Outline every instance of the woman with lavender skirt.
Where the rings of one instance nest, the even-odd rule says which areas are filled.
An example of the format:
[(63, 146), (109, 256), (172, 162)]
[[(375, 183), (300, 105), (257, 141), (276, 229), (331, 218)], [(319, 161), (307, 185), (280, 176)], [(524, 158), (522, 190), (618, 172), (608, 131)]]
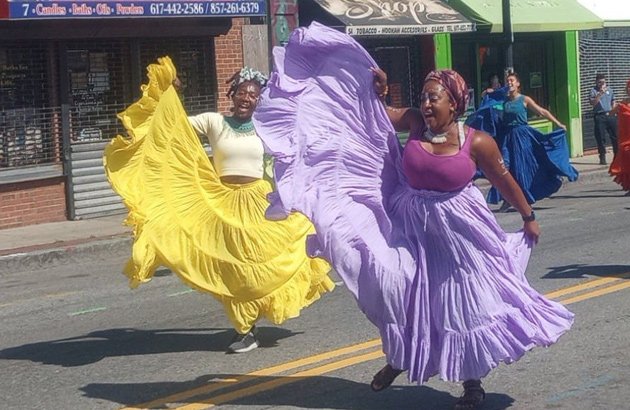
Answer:
[[(387, 94), (386, 77), (365, 50), (349, 36), (315, 23), (295, 31), (286, 47), (274, 49), (275, 71), (254, 115), (254, 124), (268, 152), (275, 157), (276, 190), (266, 217), (279, 220), (292, 211), (302, 212), (315, 224), (316, 234), (307, 242), (309, 253), (330, 261), (356, 299), (360, 308), (379, 329), (387, 365), (375, 375), (370, 387), (377, 392), (388, 387), (399, 373), (406, 371), (410, 380), (422, 384), (435, 374), (448, 381), (464, 381), (464, 393), (455, 405), (455, 409), (477, 409), (486, 395), (479, 380), (501, 362), (511, 363), (536, 346), (549, 346), (571, 327), (574, 315), (558, 303), (547, 300), (529, 285), (524, 275), (532, 247), (541, 235), (537, 221), (521, 190), (505, 168), (495, 142), (489, 135), (457, 122), (466, 105), (467, 86), (455, 71), (446, 70), (431, 72), (424, 82), (420, 109), (387, 109), (379, 98)], [(523, 216), (523, 230), (508, 234), (501, 229), (477, 187), (470, 183), (478, 165)], [(403, 150), (400, 146), (394, 130), (410, 130), (411, 139)]]

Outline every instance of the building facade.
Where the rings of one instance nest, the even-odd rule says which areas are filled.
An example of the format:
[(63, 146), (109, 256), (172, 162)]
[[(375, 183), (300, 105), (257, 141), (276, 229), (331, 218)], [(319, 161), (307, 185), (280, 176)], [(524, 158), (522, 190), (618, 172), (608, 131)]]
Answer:
[[(86, 218), (124, 212), (124, 206), (107, 183), (102, 164), (102, 151), (108, 140), (123, 131), (115, 115), (139, 96), (147, 65), (164, 55), (172, 57), (184, 86), (182, 92), (185, 108), (192, 114), (204, 111), (228, 111), (227, 81), (243, 64), (243, 28), (261, 22), (266, 12), (264, 1), (242, 2), (248, 9), (194, 17), (183, 15), (166, 17), (149, 13), (177, 13), (178, 9), (167, 11), (156, 9), (158, 3), (144, 2), (141, 9), (126, 2), (75, 2), (71, 1), (45, 2), (0, 0), (0, 102), (0, 229), (37, 223)], [(85, 18), (88, 14), (111, 13), (131, 13), (123, 18)], [(198, 3), (209, 6), (203, 12), (210, 13), (213, 0)], [(28, 16), (14, 17), (15, 10), (23, 11)], [(256, 13), (247, 14), (256, 7)]]

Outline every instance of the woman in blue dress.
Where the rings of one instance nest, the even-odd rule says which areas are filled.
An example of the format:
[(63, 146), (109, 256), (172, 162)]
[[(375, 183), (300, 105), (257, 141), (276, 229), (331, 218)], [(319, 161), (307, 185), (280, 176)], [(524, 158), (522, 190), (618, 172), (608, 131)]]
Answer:
[[(503, 154), (506, 169), (511, 173), (523, 191), (527, 200), (530, 204), (547, 197), (558, 191), (562, 184), (562, 175), (573, 181), (577, 179), (579, 173), (570, 164), (565, 125), (546, 109), (538, 105), (531, 97), (521, 94), (519, 77), (515, 72), (507, 76), (507, 93), (494, 92), (488, 95), (496, 98), (495, 94), (504, 98), (502, 116), (491, 115), (497, 104), (485, 104), (479, 109), (484, 112), (473, 117), (485, 123), (481, 128), (495, 136)], [(527, 124), (528, 110), (553, 122), (559, 128), (548, 134), (544, 134)], [(492, 187), (487, 196), (488, 203), (498, 204), (502, 198), (497, 189)], [(499, 211), (507, 211), (511, 205), (504, 200)], [(491, 124), (488, 118), (498, 119), (499, 124)]]

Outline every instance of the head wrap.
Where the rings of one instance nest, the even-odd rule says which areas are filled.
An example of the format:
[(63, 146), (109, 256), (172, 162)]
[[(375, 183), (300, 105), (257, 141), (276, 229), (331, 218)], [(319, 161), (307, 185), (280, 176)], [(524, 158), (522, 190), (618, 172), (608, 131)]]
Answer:
[(446, 91), (451, 102), (455, 104), (455, 118), (459, 118), (465, 112), (469, 99), (468, 88), (465, 81), (460, 74), (453, 70), (433, 70), (425, 77), (425, 82), (432, 80), (438, 82)]
[(243, 83), (248, 81), (252, 81), (258, 83), (262, 89), (267, 83), (268, 79), (266, 75), (259, 71), (253, 69), (249, 67), (243, 67), (240, 71), (235, 73), (227, 82), (230, 83), (230, 88), (228, 92), (228, 97), (231, 97), (235, 92), (239, 85)]

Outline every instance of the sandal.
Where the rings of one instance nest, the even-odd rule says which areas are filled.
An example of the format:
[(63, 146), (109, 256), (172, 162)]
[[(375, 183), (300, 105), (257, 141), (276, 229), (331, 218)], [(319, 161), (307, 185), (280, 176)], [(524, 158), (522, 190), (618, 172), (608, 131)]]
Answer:
[(481, 380), (468, 380), (463, 383), (464, 391), (462, 395), (457, 401), (454, 406), (454, 410), (475, 410), (480, 409), (482, 404), (485, 399), (485, 392), (481, 385)]
[(401, 374), (404, 370), (394, 369), (391, 365), (387, 364), (378, 372), (374, 376), (370, 386), (373, 391), (376, 392), (382, 391), (391, 385), (397, 376)]

